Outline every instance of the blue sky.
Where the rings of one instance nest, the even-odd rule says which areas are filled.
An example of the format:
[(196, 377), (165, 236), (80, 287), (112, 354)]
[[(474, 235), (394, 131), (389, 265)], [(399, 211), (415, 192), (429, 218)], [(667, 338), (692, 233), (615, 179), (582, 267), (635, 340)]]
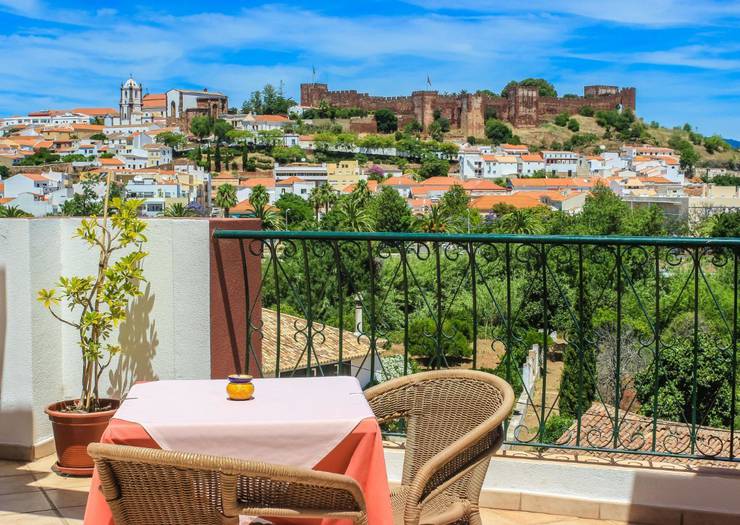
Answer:
[(131, 73), (152, 93), (176, 87), (216, 89), (229, 95), (232, 105), (240, 105), (250, 92), (267, 83), (284, 83), (287, 94), (297, 97), (300, 82), (310, 81), (315, 65), (318, 79), (334, 89), (356, 89), (382, 95), (398, 95), (425, 88), (427, 74), (438, 91), (488, 89), (498, 91), (511, 79), (542, 76), (553, 82), (560, 93), (581, 93), (583, 84), (598, 83), (638, 87), (638, 115), (670, 125), (692, 122), (705, 134), (719, 133), (730, 138), (740, 138), (740, 0), (431, 0), (336, 2), (294, 0), (289, 3), (205, 1), (117, 2), (46, 0), (0, 0), (0, 116), (34, 110), (80, 106), (116, 106), (119, 84)]

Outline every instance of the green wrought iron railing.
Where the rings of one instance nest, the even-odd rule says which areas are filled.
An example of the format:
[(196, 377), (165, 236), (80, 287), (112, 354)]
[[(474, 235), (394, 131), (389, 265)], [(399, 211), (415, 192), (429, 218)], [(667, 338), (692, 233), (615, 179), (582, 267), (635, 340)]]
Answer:
[(507, 446), (578, 450), (596, 454), (738, 461), (740, 418), (737, 411), (738, 258), (740, 239), (545, 236), (216, 230), (214, 237), (241, 243), (243, 272), (260, 274), (258, 290), (251, 290), (247, 334), (249, 353), (263, 355), (257, 373), (273, 376), (354, 374), (366, 385), (424, 369), (448, 367), (474, 368), (502, 376), (513, 385), (519, 401), (507, 425)]

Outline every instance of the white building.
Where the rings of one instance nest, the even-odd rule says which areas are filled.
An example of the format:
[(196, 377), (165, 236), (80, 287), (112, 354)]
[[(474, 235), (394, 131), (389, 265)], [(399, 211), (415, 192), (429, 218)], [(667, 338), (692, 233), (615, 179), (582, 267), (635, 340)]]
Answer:
[(524, 154), (518, 157), (518, 172), (520, 176), (531, 176), (538, 172), (544, 172), (545, 168), (545, 162), (543, 158), (540, 154)]
[(482, 155), (483, 165), (483, 177), (488, 178), (503, 178), (517, 175), (518, 171), (518, 157), (513, 155)]
[(543, 150), (542, 154), (545, 164), (546, 173), (550, 175), (566, 175), (570, 177), (574, 176), (578, 172), (580, 155), (576, 153), (568, 151), (563, 151)]
[(326, 163), (319, 164), (301, 163), (291, 163), (293, 164), (282, 165), (276, 164), (273, 170), (274, 179), (278, 182), (283, 179), (287, 179), (291, 177), (297, 177), (312, 183), (315, 187), (328, 182), (328, 169)]

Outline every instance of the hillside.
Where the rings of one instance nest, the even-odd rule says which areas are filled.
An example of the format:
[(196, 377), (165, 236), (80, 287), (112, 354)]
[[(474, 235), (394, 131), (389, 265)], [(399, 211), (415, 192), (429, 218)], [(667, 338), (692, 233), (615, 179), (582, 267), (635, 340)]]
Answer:
[[(547, 122), (535, 128), (513, 128), (513, 132), (518, 136), (523, 143), (533, 146), (544, 147), (550, 147), (554, 143), (562, 144), (575, 134), (565, 127), (558, 126), (551, 122)], [(609, 140), (603, 138), (604, 129), (597, 124), (595, 118), (577, 115), (573, 117), (579, 122), (580, 127), (579, 134), (592, 133), (600, 137), (596, 143), (582, 148), (573, 148), (581, 153), (594, 153), (596, 147), (603, 146), (608, 150), (618, 149), (624, 142), (616, 138)], [(669, 147), (669, 141), (674, 134), (678, 134), (685, 139), (689, 139), (688, 132), (660, 127), (647, 129), (650, 139), (643, 142), (659, 146)], [(702, 162), (724, 164), (730, 161), (740, 162), (740, 150), (730, 150), (711, 154), (702, 146), (695, 146), (695, 150), (700, 154)]]

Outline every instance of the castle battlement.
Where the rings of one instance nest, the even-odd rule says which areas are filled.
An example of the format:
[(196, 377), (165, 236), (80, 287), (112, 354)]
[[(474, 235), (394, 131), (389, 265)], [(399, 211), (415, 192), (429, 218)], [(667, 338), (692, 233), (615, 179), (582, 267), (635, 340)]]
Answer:
[(434, 113), (438, 111), (449, 120), (453, 128), (461, 129), (465, 135), (482, 136), (484, 131), (484, 118), (489, 109), (495, 111), (498, 117), (518, 127), (534, 126), (561, 113), (576, 114), (583, 106), (589, 106), (596, 110), (606, 110), (620, 107), (636, 110), (636, 89), (631, 87), (621, 88), (616, 86), (602, 85), (585, 86), (583, 96), (573, 97), (540, 97), (537, 87), (517, 86), (509, 90), (507, 97), (491, 96), (484, 94), (441, 94), (433, 90), (418, 90), (407, 96), (374, 96), (354, 90), (330, 91), (327, 84), (312, 83), (301, 85), (301, 106), (317, 107), (322, 101), (334, 106), (347, 108), (356, 107), (370, 111), (389, 109), (397, 114), (402, 121), (418, 120), (425, 129), (433, 120)]

